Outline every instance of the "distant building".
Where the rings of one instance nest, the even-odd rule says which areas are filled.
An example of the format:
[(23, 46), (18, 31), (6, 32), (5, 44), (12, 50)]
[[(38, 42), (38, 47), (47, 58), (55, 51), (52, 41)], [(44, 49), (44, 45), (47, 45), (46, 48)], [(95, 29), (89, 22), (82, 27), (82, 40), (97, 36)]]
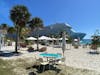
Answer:
[(6, 30), (1, 30), (0, 28), (0, 51), (2, 46), (3, 48), (5, 41), (4, 39), (6, 34), (7, 34)]
[(6, 32), (8, 31), (0, 29), (0, 34), (4, 35), (8, 33)]
[[(53, 24), (45, 27), (41, 30), (39, 30), (39, 35), (42, 36), (42, 35), (49, 36), (50, 34), (53, 35), (57, 35), (58, 34), (59, 36), (59, 33), (63, 32), (61, 31), (66, 31), (68, 35), (70, 35), (71, 38), (76, 39), (81, 39), (79, 40), (83, 39), (86, 34), (85, 33), (77, 32), (74, 30), (72, 28), (69, 24), (61, 23), (55, 23), (57, 24)], [(34, 33), (33, 31), (31, 35), (36, 36), (37, 35), (37, 31), (34, 31)]]

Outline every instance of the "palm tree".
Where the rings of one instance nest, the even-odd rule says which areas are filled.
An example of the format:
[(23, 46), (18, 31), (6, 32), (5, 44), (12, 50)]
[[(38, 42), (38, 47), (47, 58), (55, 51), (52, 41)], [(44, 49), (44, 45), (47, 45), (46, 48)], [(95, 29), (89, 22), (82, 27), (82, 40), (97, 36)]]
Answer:
[(35, 18), (31, 18), (33, 19), (27, 23), (29, 23), (29, 28), (30, 26), (31, 30), (36, 30), (40, 28), (43, 28), (43, 23), (42, 19), (41, 19), (38, 17), (33, 17)]
[(29, 23), (29, 27), (30, 27), (32, 32), (33, 30), (37, 31), (37, 50), (39, 50), (39, 38), (38, 40), (39, 36), (39, 29), (43, 28), (43, 23), (42, 19), (41, 19), (38, 17), (34, 17)]
[(29, 34), (31, 30), (27, 27), (23, 27), (20, 33), (21, 35), (21, 39), (25, 39), (26, 35), (27, 37), (28, 35)]
[(20, 33), (22, 28), (25, 27), (26, 23), (28, 22), (30, 18), (30, 14), (28, 10), (25, 6), (21, 5), (16, 5), (18, 6), (14, 6), (11, 10), (10, 13), (10, 17), (12, 21), (13, 21), (16, 29), (16, 41), (15, 52), (18, 53), (17, 48), (18, 50), (17, 45), (18, 47), (18, 41), (20, 37)]
[(91, 36), (93, 37), (92, 42), (93, 49), (97, 50), (100, 40), (99, 36)]
[(97, 54), (98, 52), (98, 48), (100, 45), (100, 34), (98, 29), (97, 29), (92, 37), (91, 49), (92, 48), (94, 51), (95, 49)]

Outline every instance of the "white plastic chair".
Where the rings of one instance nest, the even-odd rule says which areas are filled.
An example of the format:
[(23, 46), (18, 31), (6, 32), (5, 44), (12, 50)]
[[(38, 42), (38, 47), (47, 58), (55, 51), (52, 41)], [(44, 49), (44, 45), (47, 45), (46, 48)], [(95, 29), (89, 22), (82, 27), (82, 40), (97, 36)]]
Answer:
[[(49, 64), (49, 62), (45, 61), (43, 61), (43, 58), (39, 58), (38, 61), (41, 63), (39, 64), (44, 66), (43, 67), (43, 73), (45, 69), (45, 65)], [(39, 67), (40, 70), (40, 65)]]
[(65, 57), (64, 57), (60, 59), (58, 59), (60, 60), (56, 62), (56, 64), (61, 65), (65, 65)]

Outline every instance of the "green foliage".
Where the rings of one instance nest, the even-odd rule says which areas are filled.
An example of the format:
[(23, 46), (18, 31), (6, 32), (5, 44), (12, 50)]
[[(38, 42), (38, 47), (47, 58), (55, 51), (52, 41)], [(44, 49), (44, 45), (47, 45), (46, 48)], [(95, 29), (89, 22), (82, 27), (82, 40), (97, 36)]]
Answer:
[(7, 31), (8, 33), (12, 34), (16, 32), (16, 31), (14, 27), (9, 27)]
[(92, 43), (91, 49), (92, 47), (92, 49), (96, 49), (97, 51), (97, 49), (100, 45), (100, 40), (99, 36), (93, 36)]
[(92, 44), (95, 45), (93, 44), (98, 45), (100, 42), (100, 40), (98, 36), (94, 36), (92, 40)]
[(68, 41), (66, 42), (71, 43), (72, 43), (73, 39), (70, 37), (68, 37)]
[(43, 23), (42, 19), (38, 17), (34, 17), (31, 21), (28, 22), (29, 26), (31, 29), (32, 30), (36, 28), (42, 28), (43, 27)]
[(21, 27), (25, 26), (25, 24), (29, 21), (30, 17), (30, 13), (29, 13), (27, 8), (25, 6), (21, 5), (16, 5), (18, 6), (14, 6), (11, 10), (10, 13), (10, 17), (13, 22), (17, 25)]

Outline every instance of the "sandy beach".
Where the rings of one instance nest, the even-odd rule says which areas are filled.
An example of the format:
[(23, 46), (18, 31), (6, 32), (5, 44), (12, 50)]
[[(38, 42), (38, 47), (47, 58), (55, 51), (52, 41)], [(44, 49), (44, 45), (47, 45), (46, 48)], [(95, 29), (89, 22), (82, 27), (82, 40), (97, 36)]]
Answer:
[[(89, 52), (91, 51), (89, 47), (88, 48), (84, 48), (80, 47), (78, 49), (74, 49), (72, 46), (71, 49), (69, 49), (67, 48), (65, 52), (66, 61), (65, 62), (67, 66), (71, 66), (72, 67), (85, 69), (94, 70), (100, 72), (100, 54), (90, 54)], [(19, 58), (23, 58), (24, 60), (24, 58), (33, 59), (31, 61), (35, 59), (36, 58), (41, 57), (38, 55), (42, 52), (29, 52), (28, 53), (27, 48), (20, 48), (19, 52), (23, 53), (22, 54), (18, 56), (4, 57), (0, 56), (1, 59), (8, 60), (14, 60)], [(47, 51), (45, 52), (52, 53), (62, 53), (62, 48), (55, 48), (51, 46), (45, 46), (47, 47)], [(7, 47), (3, 47), (2, 50), (2, 51), (7, 52), (15, 51), (14, 50), (14, 46), (5, 46)], [(35, 49), (36, 49), (36, 45), (32, 45)], [(38, 47), (42, 48), (40, 47), (45, 47), (41, 45)], [(68, 45), (67, 47), (69, 47)]]

